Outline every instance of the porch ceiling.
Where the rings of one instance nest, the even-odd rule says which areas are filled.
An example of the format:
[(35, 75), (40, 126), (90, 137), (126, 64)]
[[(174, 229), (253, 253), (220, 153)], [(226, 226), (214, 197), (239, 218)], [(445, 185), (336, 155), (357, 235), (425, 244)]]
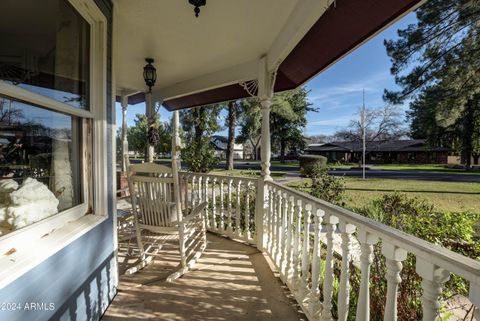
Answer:
[(238, 82), (256, 79), (259, 58), (266, 55), (268, 68), (278, 70), (275, 92), (297, 87), (335, 62), (417, 5), (422, 0), (337, 0), (333, 9), (331, 0), (208, 0), (206, 6), (201, 8), (200, 18), (195, 18), (192, 7), (187, 0), (140, 0), (136, 1), (114, 0), (115, 7), (114, 26), (116, 88), (140, 93), (129, 98), (129, 103), (134, 104), (144, 100), (145, 85), (141, 75), (145, 57), (154, 57), (158, 76), (153, 97), (155, 101), (162, 98), (168, 110), (173, 110), (240, 98), (248, 96)]
[[(114, 0), (115, 14), (114, 18), (116, 74), (117, 88), (123, 88), (144, 91), (145, 85), (142, 75), (142, 69), (145, 64), (144, 57), (151, 57), (155, 59), (158, 77), (155, 89), (172, 91), (172, 86), (185, 81), (226, 69), (238, 67), (244, 71), (247, 79), (250, 72), (255, 74), (258, 58), (267, 52), (285, 24), (299, 0), (209, 0), (201, 10), (200, 16), (195, 18), (192, 5), (186, 0)], [(178, 95), (182, 93), (178, 92), (167, 95)]]

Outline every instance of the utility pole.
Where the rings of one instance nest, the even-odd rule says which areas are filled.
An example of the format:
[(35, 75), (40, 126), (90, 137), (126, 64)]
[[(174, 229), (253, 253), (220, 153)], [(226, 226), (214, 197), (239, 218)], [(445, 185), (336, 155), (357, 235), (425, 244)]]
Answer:
[(365, 116), (366, 118), (365, 97), (365, 89), (363, 89), (363, 98), (362, 117), (362, 126), (363, 134), (362, 132), (363, 138), (363, 144), (362, 155), (363, 153), (362, 160), (363, 164), (362, 169), (362, 177), (364, 181), (366, 178), (365, 167), (366, 147), (366, 121)]

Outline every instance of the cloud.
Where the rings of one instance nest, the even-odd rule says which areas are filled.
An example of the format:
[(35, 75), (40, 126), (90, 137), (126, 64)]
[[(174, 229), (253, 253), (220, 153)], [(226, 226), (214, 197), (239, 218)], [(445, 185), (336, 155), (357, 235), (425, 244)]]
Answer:
[(345, 115), (337, 117), (328, 119), (323, 119), (314, 121), (310, 121), (308, 122), (308, 126), (326, 126), (330, 127), (335, 126), (347, 126), (350, 122), (356, 116), (352, 115)]
[(309, 99), (314, 105), (329, 109), (337, 109), (347, 105), (352, 108), (351, 101), (356, 98), (357, 101), (360, 102), (363, 89), (365, 89), (369, 103), (380, 104), (382, 103), (382, 96), (385, 85), (391, 78), (390, 74), (386, 71), (382, 71), (368, 77), (358, 80), (346, 82), (338, 85), (328, 86), (319, 86), (315, 88), (311, 88)]

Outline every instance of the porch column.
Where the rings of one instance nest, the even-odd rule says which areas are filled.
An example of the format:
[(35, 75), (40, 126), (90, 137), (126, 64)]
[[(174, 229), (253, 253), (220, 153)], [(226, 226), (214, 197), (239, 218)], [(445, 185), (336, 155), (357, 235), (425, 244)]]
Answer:
[(127, 114), (128, 102), (128, 98), (129, 97), (124, 94), (123, 93), (121, 97), (122, 117), (122, 147), (121, 168), (122, 172), (126, 172), (127, 170), (127, 165), (128, 165), (126, 160), (128, 156), (128, 150), (127, 129)]
[(181, 141), (179, 131), (179, 113), (178, 111), (174, 111), (172, 117), (172, 153), (171, 151), (172, 157), (172, 168), (176, 168), (179, 172), (181, 170), (180, 161), (180, 157), (179, 153), (181, 148)]
[(270, 139), (270, 111), (272, 102), (273, 90), (276, 75), (276, 71), (269, 71), (267, 65), (267, 57), (265, 56), (260, 59), (259, 65), (258, 82), (258, 90), (257, 97), (260, 101), (262, 113), (261, 142), (261, 164), (262, 170), (261, 177), (258, 182), (257, 191), (256, 218), (257, 248), (263, 251), (265, 247), (264, 232), (264, 228), (268, 212), (268, 187), (267, 182), (272, 180), (270, 173), (271, 144)]
[(179, 182), (180, 160), (179, 153), (181, 144), (179, 132), (179, 112), (174, 110), (172, 117), (172, 149), (171, 153), (172, 161), (172, 170), (173, 178), (177, 187), (174, 191), (175, 202), (177, 203), (177, 217), (181, 218), (180, 186)]
[(153, 162), (154, 156), (154, 146), (151, 141), (150, 136), (150, 131), (154, 129), (155, 123), (155, 117), (154, 119), (155, 113), (154, 108), (152, 100), (152, 96), (151, 92), (145, 92), (146, 113), (148, 124), (148, 138), (147, 158), (146, 160), (151, 163)]
[(267, 97), (261, 98), (262, 121), (261, 134), (261, 160), (262, 176), (263, 180), (267, 181), (267, 180), (271, 181), (270, 170), (271, 149), (270, 132), (270, 117), (271, 101), (271, 97)]

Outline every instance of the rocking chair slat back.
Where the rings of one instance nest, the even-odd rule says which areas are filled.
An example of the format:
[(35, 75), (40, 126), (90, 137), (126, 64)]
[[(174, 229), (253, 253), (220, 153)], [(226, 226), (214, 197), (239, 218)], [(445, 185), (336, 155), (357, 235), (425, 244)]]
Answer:
[(155, 227), (171, 227), (178, 222), (177, 214), (175, 206), (179, 206), (174, 199), (174, 180), (172, 176), (172, 172), (170, 168), (165, 166), (147, 163), (149, 164), (140, 164), (130, 165), (129, 170), (129, 182), (131, 185), (133, 209), (138, 218), (140, 224)]

